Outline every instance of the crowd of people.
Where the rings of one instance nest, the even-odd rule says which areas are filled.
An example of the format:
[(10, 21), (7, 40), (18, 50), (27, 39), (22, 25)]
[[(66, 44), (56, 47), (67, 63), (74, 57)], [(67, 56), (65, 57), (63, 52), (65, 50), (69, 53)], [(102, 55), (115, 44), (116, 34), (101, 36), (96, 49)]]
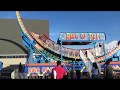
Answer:
[[(57, 66), (52, 69), (51, 78), (52, 79), (73, 79), (73, 71), (69, 72), (70, 73), (66, 72), (65, 68), (63, 68), (62, 63), (61, 61), (57, 61)], [(104, 65), (103, 79), (114, 79), (113, 69), (112, 68), (110, 64), (110, 60), (107, 60)], [(99, 69), (98, 65), (95, 61), (93, 64), (92, 62), (92, 67), (91, 74), (92, 72), (91, 76), (89, 75), (88, 74), (88, 79), (101, 79), (101, 73)], [(75, 75), (76, 73), (75, 77), (76, 75), (76, 79), (82, 79), (83, 76), (86, 76), (84, 75), (79, 71), (81, 70), (75, 70)], [(19, 73), (21, 73), (23, 69), (22, 65), (20, 62), (19, 69)]]
[[(61, 66), (61, 61), (57, 61), (57, 66), (55, 68), (54, 67), (52, 71), (53, 79), (63, 79), (67, 77), (68, 75), (64, 68)], [(114, 79), (113, 72), (113, 70), (111, 66), (110, 65), (110, 61), (109, 60), (107, 61), (106, 62), (104, 66), (103, 78), (106, 79)], [(88, 79), (92, 78), (93, 79), (102, 79), (100, 78), (101, 74), (101, 71), (100, 73), (99, 68), (96, 62), (95, 61), (92, 65), (92, 69), (91, 72), (92, 74), (90, 78)], [(81, 79), (81, 74), (80, 70), (76, 70), (76, 79)]]

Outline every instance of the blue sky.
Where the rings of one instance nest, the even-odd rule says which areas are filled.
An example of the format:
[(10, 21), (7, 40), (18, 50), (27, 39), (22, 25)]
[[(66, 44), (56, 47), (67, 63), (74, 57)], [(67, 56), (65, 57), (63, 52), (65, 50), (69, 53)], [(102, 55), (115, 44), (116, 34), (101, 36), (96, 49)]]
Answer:
[[(114, 40), (120, 40), (120, 11), (22, 11), (21, 14), (22, 18), (29, 19), (47, 20), (49, 20), (49, 24), (50, 36), (51, 39), (56, 42), (60, 32), (105, 32), (106, 34), (106, 43), (108, 43)], [(16, 18), (15, 11), (1, 11), (0, 14), (0, 18), (7, 18), (11, 19), (12, 18)]]

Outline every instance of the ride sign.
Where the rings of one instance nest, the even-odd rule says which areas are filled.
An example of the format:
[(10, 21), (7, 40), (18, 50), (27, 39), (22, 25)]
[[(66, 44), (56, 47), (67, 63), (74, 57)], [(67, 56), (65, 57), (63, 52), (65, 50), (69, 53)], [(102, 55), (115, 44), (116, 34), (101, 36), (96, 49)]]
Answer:
[(76, 41), (80, 40), (81, 41), (86, 41), (84, 40), (88, 41), (101, 40), (105, 40), (106, 38), (105, 33), (60, 33), (60, 37), (59, 38), (64, 41), (64, 40), (67, 41), (67, 40), (72, 41)]

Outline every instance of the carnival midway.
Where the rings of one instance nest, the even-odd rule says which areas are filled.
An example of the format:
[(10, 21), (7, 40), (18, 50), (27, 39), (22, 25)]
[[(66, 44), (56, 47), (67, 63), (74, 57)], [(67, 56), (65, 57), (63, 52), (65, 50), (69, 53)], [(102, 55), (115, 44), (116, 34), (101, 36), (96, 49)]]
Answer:
[[(105, 43), (105, 42), (107, 38), (106, 34), (103, 32), (78, 32), (62, 32), (59, 34), (57, 43), (53, 41), (47, 36), (44, 34), (42, 34), (38, 35), (38, 34), (33, 32), (33, 31), (28, 32), (28, 31), (24, 25), (19, 11), (16, 11), (16, 13), (18, 25), (21, 31), (22, 43), (28, 48), (29, 52), (29, 54), (25, 64), (22, 68), (20, 68), (18, 72), (14, 71), (11, 75), (11, 79), (52, 79), (52, 71), (55, 66), (56, 68), (57, 62), (57, 61), (61, 61), (62, 67), (63, 68), (64, 68), (67, 74), (66, 74), (65, 78), (70, 79), (91, 79), (92, 74), (93, 72), (92, 71), (93, 63), (96, 63), (98, 68), (99, 74), (99, 78), (97, 79), (104, 79), (104, 75), (105, 67), (106, 62), (110, 61), (110, 65), (112, 68), (113, 78), (115, 79), (119, 79), (120, 77), (119, 72), (120, 74), (120, 46), (119, 44), (120, 42), (115, 40), (108, 44)], [(64, 46), (67, 45), (93, 45), (93, 48), (79, 49), (74, 49), (66, 47)], [(1, 71), (2, 69), (2, 64), (5, 64), (1, 62)], [(39, 54), (36, 54), (35, 49), (38, 53), (39, 51)], [(78, 71), (79, 75), (77, 77), (77, 73)]]

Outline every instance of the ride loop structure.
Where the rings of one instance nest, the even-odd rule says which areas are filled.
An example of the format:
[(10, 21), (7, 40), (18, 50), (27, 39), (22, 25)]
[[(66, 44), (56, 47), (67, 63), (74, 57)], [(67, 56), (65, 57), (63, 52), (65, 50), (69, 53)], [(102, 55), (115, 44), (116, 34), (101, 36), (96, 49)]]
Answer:
[[(66, 70), (68, 72), (79, 70), (82, 72), (88, 72), (90, 76), (91, 75), (91, 71), (92, 65), (93, 62), (97, 62), (97, 63), (101, 72), (101, 67), (108, 59), (112, 59), (111, 65), (112, 65), (114, 69), (117, 64), (118, 69), (119, 68), (120, 62), (119, 63), (120, 52), (120, 46), (118, 43), (118, 41), (114, 41), (108, 44), (105, 44), (106, 37), (105, 33), (96, 33), (92, 32), (88, 33), (70, 32), (62, 32), (59, 37), (57, 43), (56, 43), (50, 39), (50, 38), (43, 34), (39, 35), (31, 31), (29, 33), (26, 29), (20, 16), (20, 12), (18, 11), (16, 11), (17, 20), (21, 31), (22, 43), (28, 48), (29, 52), (28, 58), (27, 58), (24, 70), (24, 73), (28, 75), (29, 76), (33, 75), (36, 76), (45, 76), (50, 74), (52, 70), (56, 65), (56, 61), (59, 60), (61, 60), (63, 64), (63, 66)], [(65, 47), (65, 45), (89, 45), (92, 44), (93, 46), (93, 48), (81, 49), (74, 49)], [(40, 54), (36, 54), (35, 51), (36, 49), (39, 53)]]

